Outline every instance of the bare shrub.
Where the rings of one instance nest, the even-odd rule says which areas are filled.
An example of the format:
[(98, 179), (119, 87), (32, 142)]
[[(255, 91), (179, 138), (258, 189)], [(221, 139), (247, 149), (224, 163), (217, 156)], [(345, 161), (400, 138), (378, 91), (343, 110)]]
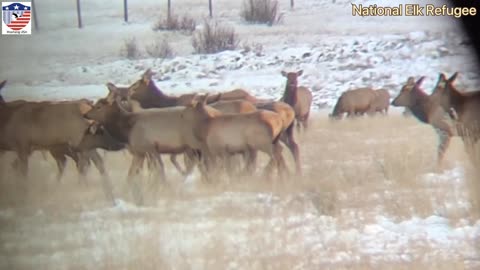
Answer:
[(278, 14), (278, 9), (279, 5), (277, 0), (245, 0), (242, 8), (241, 15), (247, 22), (254, 23), (267, 24), (271, 26), (280, 22), (283, 18), (282, 14)]
[(137, 42), (135, 38), (130, 38), (132, 39), (127, 39), (124, 41), (124, 45), (122, 49), (121, 50), (121, 55), (126, 57), (129, 59), (135, 59), (139, 57), (140, 55), (140, 51), (139, 51)]
[(243, 47), (243, 51), (242, 53), (246, 54), (250, 52), (252, 52), (257, 56), (263, 56), (264, 54), (264, 48), (262, 44), (260, 43), (254, 42), (250, 43), (246, 42), (241, 46)]
[(165, 18), (167, 19), (161, 19), (153, 26), (153, 30), (156, 31), (161, 31), (159, 30), (168, 31), (182, 31), (188, 33), (192, 33), (196, 28), (197, 24), (195, 20), (191, 17), (186, 14), (181, 17), (176, 15), (170, 15), (172, 16)]
[(192, 41), (192, 45), (194, 48), (196, 53), (206, 53), (208, 54), (215, 53), (227, 50), (232, 50), (236, 49), (239, 43), (239, 39), (233, 27), (219, 25), (221, 24), (218, 21), (206, 20), (203, 26), (203, 29), (197, 32), (193, 36)]
[(148, 55), (152, 57), (159, 58), (170, 58), (174, 57), (175, 53), (174, 53), (173, 49), (167, 39), (167, 38), (163, 37), (165, 38), (157, 38), (154, 42), (149, 45), (146, 46), (145, 50), (147, 54)]

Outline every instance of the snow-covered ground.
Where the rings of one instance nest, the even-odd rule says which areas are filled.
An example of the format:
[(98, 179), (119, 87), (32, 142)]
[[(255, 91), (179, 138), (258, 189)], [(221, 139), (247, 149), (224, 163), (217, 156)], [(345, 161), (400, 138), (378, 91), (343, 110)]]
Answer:
[[(47, 181), (47, 185), (33, 184), (25, 198), (10, 198), (12, 183), (5, 172), (2, 177), (4, 199), (0, 199), (0, 269), (347, 269), (480, 269), (480, 222), (474, 214), (470, 194), (473, 175), (464, 155), (449, 155), (449, 167), (437, 173), (433, 168), (435, 139), (430, 129), (412, 120), (395, 120), (398, 125), (386, 124), (384, 119), (335, 124), (325, 121), (323, 112), (312, 120), (316, 126), (309, 134), (299, 136), (305, 173), (309, 178), (307, 187), (279, 189), (226, 187), (203, 192), (189, 182), (180, 184), (180, 189), (141, 208), (131, 205), (128, 197), (120, 196), (116, 208), (89, 201), (103, 199), (90, 185), (89, 192), (77, 191), (76, 183), (68, 183), (63, 198), (51, 178), (53, 164), (41, 160), (37, 165), (38, 181)], [(305, 70), (299, 84), (309, 86), (314, 95), (313, 110), (330, 110), (339, 95), (348, 88), (368, 86), (385, 87), (394, 96), (409, 76), (427, 76), (423, 86), (427, 92), (431, 90), (440, 72), (461, 72), (456, 82), (462, 89), (478, 89), (480, 77), (467, 41), (455, 19), (444, 17), (352, 17), (350, 1), (297, 0), (295, 10), (289, 10), (289, 0), (279, 0), (284, 19), (282, 23), (273, 27), (246, 24), (240, 18), (241, 1), (214, 0), (215, 18), (235, 28), (241, 40), (239, 49), (211, 55), (194, 55), (190, 36), (178, 33), (154, 32), (150, 28), (165, 12), (165, 4), (156, 0), (130, 1), (130, 24), (122, 23), (122, 2), (82, 0), (84, 29), (75, 28), (75, 1), (46, 0), (36, 2), (41, 30), (28, 37), (0, 36), (0, 75), (9, 81), (3, 92), (5, 99), (51, 100), (81, 98), (96, 99), (107, 95), (106, 82), (127, 85), (135, 81), (149, 67), (158, 73), (153, 79), (165, 93), (177, 94), (195, 91), (222, 91), (241, 87), (262, 98), (280, 98), (285, 85), (281, 70)], [(165, 34), (177, 55), (171, 59), (151, 59), (126, 60), (120, 52), (126, 38), (135, 37), (141, 49)], [(175, 12), (180, 15), (187, 12), (200, 21), (208, 12), (205, 0), (173, 1)], [(128, 162), (122, 159), (112, 174), (122, 182)], [(392, 5), (404, 2), (391, 0), (377, 1), (353, 1), (353, 3)], [(246, 45), (257, 46), (259, 50), (245, 51)], [(379, 163), (386, 176), (379, 177)], [(30, 202), (31, 193), (41, 194)], [(107, 159), (107, 166), (113, 163), (119, 159)], [(71, 168), (70, 174), (75, 180), (75, 171)], [(371, 127), (381, 122), (379, 129)], [(380, 152), (385, 148), (395, 152)]]

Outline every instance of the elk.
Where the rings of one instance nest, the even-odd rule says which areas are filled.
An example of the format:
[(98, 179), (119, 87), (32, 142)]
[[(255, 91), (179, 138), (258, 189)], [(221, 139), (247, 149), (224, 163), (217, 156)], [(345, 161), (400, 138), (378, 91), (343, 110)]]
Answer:
[(439, 102), (443, 109), (449, 111), (451, 115), (454, 113), (453, 117), (455, 117), (457, 121), (457, 132), (464, 142), (468, 154), (472, 157), (473, 153), (471, 151), (480, 137), (480, 91), (464, 92), (459, 91), (454, 85), (454, 83), (459, 73), (455, 72), (451, 77), (447, 79), (446, 75), (442, 73), (439, 74), (439, 78), (436, 86), (432, 94), (439, 98)]
[[(127, 144), (128, 149), (133, 157), (127, 176), (127, 182), (133, 186), (133, 194), (136, 201), (139, 205), (143, 204), (143, 198), (140, 191), (134, 182), (132, 182), (134, 176), (138, 174), (143, 165), (145, 158), (153, 157), (158, 159), (160, 154), (176, 154), (183, 153), (190, 150), (190, 146), (194, 146), (198, 144), (192, 134), (191, 125), (182, 116), (183, 107), (179, 106), (159, 109), (151, 109), (134, 112), (129, 112), (123, 109), (119, 97), (117, 97), (113, 100), (103, 99), (98, 100), (91, 111), (86, 114), (85, 117), (96, 121), (102, 124), (114, 138), (123, 143)], [(165, 174), (161, 160), (157, 160), (160, 165), (161, 175), (165, 180)], [(109, 88), (110, 91), (116, 91), (115, 88)]]
[(421, 89), (421, 85), (425, 77), (423, 76), (415, 82), (414, 77), (409, 77), (396, 98), (390, 103), (394, 106), (400, 106), (407, 107), (418, 120), (424, 123), (429, 124), (434, 128), (439, 138), (439, 142), (437, 150), (438, 155), (437, 160), (439, 165), (443, 159), (445, 152), (449, 145), (452, 136), (456, 136), (456, 131), (455, 126), (448, 117), (447, 111), (441, 107), (438, 99), (433, 95), (428, 95)]
[[(241, 114), (224, 114), (219, 111), (212, 108), (206, 104), (208, 98), (208, 94), (201, 102), (194, 100), (191, 105), (187, 106), (183, 113), (183, 118), (193, 123), (192, 128), (194, 135), (200, 143), (201, 154), (204, 159), (206, 172), (208, 174), (213, 166), (223, 159), (228, 159), (230, 155), (238, 153), (250, 153), (253, 151), (260, 151), (265, 153), (270, 157), (270, 161), (265, 169), (265, 173), (269, 175), (274, 166), (277, 167), (278, 174), (282, 174), (285, 164), (282, 154), (282, 148), (279, 142), (281, 132), (283, 128), (283, 123), (280, 115), (271, 111), (259, 110), (253, 112)], [(252, 167), (252, 160), (248, 158), (247, 167)]]
[(342, 93), (334, 107), (333, 111), (330, 115), (331, 118), (341, 119), (344, 113), (347, 113), (347, 117), (352, 117), (358, 115), (362, 115), (365, 113), (371, 114), (375, 112), (375, 108), (371, 106), (377, 98), (377, 96), (374, 90), (370, 88), (357, 88), (359, 89), (348, 90)]
[(308, 126), (308, 120), (310, 112), (313, 97), (311, 91), (306, 87), (302, 86), (298, 86), (298, 77), (303, 74), (303, 70), (295, 72), (288, 72), (283, 71), (281, 72), (282, 76), (286, 77), (287, 79), (285, 90), (281, 99), (284, 102), (290, 105), (294, 109), (295, 113), (295, 118), (297, 122), (297, 130), (299, 130), (301, 125), (306, 130)]
[[(131, 85), (128, 90), (128, 95), (131, 100), (135, 100), (139, 102), (141, 107), (145, 109), (152, 108), (160, 108), (176, 106), (185, 106), (191, 103), (197, 94), (196, 93), (184, 94), (180, 96), (171, 96), (164, 93), (157, 87), (151, 77), (155, 74), (151, 69), (147, 69), (142, 75), (141, 78)], [(242, 89), (236, 89), (234, 90), (213, 95), (209, 95), (207, 102), (209, 104), (221, 100), (229, 100), (244, 99), (253, 103), (259, 100), (252, 96), (246, 91)]]
[(385, 115), (389, 114), (388, 113), (390, 102), (390, 96), (389, 92), (385, 89), (378, 89), (374, 92), (375, 94), (375, 98), (371, 104), (372, 108), (375, 112), (379, 112)]
[[(109, 138), (108, 133), (104, 133), (102, 127), (91, 126), (90, 132), (85, 132), (81, 145), (81, 151), (75, 151), (67, 145), (52, 145), (46, 148), (37, 146), (34, 150), (49, 151), (57, 164), (58, 172), (56, 177), (58, 181), (62, 178), (66, 164), (66, 156), (71, 157), (75, 162), (81, 179), (84, 179), (87, 167), (91, 160), (102, 175), (106, 176), (106, 171), (104, 168), (103, 161), (94, 148), (102, 148), (108, 150), (117, 150), (121, 147)], [(20, 109), (23, 105), (32, 106), (43, 107), (61, 103), (64, 104), (76, 104), (81, 114), (83, 114), (91, 108), (91, 101), (84, 99), (72, 101), (54, 102), (30, 102), (23, 100), (17, 100), (6, 103), (0, 93), (0, 127), (4, 136), (8, 125), (10, 119), (16, 112), (23, 113)], [(14, 150), (7, 147), (8, 142), (0, 143), (0, 147), (4, 150)], [(21, 171), (19, 158), (13, 162), (14, 167)], [(52, 121), (54, 116), (47, 114), (43, 117), (52, 117)], [(5, 81), (0, 84), (0, 90), (6, 82)], [(62, 133), (66, 133), (71, 131), (63, 130)], [(4, 140), (4, 137), (0, 135), (0, 140)], [(22, 133), (20, 136), (24, 136)]]

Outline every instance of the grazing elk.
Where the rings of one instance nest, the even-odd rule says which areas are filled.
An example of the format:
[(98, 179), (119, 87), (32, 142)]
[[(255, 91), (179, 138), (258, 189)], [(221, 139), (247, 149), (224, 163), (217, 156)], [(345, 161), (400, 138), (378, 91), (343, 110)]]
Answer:
[(448, 111), (452, 114), (452, 109), (457, 122), (457, 132), (464, 142), (468, 154), (472, 157), (473, 154), (472, 150), (480, 137), (480, 91), (464, 92), (459, 91), (453, 84), (458, 76), (458, 71), (448, 78), (442, 72), (440, 75), (437, 84), (432, 94), (439, 98), (439, 102), (443, 109)]
[[(272, 168), (276, 166), (280, 175), (282, 173), (285, 165), (282, 154), (282, 148), (279, 142), (280, 135), (283, 128), (283, 123), (280, 115), (271, 111), (259, 110), (250, 113), (238, 114), (224, 114), (212, 108), (206, 104), (208, 96), (200, 102), (195, 101), (184, 110), (183, 117), (193, 124), (192, 129), (195, 137), (199, 140), (202, 157), (205, 163), (206, 173), (209, 173), (213, 165), (224, 159), (228, 160), (230, 155), (238, 153), (252, 153), (252, 151), (260, 151), (265, 153), (270, 157), (270, 161), (266, 168), (265, 172), (269, 173)], [(250, 158), (246, 165), (250, 169), (253, 164)]]
[(348, 90), (342, 93), (338, 99), (333, 111), (329, 116), (333, 118), (341, 119), (344, 113), (347, 113), (347, 117), (352, 117), (358, 115), (362, 115), (365, 113), (374, 113), (375, 111), (371, 105), (375, 102), (377, 96), (374, 90), (370, 88), (360, 88), (358, 89)]
[(297, 122), (297, 129), (299, 130), (301, 124), (305, 130), (308, 126), (308, 120), (310, 112), (313, 97), (311, 91), (306, 87), (302, 86), (298, 86), (298, 77), (303, 74), (303, 70), (295, 72), (288, 72), (282, 71), (281, 75), (287, 78), (286, 87), (283, 96), (280, 100), (290, 105), (294, 109), (295, 113), (295, 118)]
[(400, 106), (407, 107), (418, 120), (424, 123), (429, 124), (433, 127), (439, 136), (438, 155), (437, 161), (440, 164), (443, 158), (445, 152), (450, 142), (452, 136), (456, 135), (455, 125), (448, 118), (447, 111), (441, 107), (438, 99), (432, 95), (428, 95), (421, 89), (421, 85), (425, 77), (421, 77), (416, 83), (413, 77), (409, 77), (406, 83), (402, 88), (399, 94), (392, 102), (392, 106)]
[(385, 115), (389, 114), (388, 113), (390, 102), (390, 95), (387, 89), (378, 89), (376, 90), (375, 91), (375, 98), (372, 103), (371, 106), (372, 106), (371, 110), (375, 112), (379, 112)]

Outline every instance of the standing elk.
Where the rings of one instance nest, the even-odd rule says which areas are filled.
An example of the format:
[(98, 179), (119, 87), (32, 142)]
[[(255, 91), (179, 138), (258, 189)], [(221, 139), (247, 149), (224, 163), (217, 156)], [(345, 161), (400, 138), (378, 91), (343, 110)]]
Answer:
[(81, 102), (17, 102), (13, 105), (7, 103), (0, 107), (0, 149), (17, 152), (18, 158), (15, 163), (17, 168), (23, 176), (27, 178), (29, 158), (33, 150), (48, 150), (56, 160), (59, 171), (57, 178), (60, 179), (63, 173), (66, 161), (65, 156), (70, 156), (75, 160), (82, 177), (88, 161), (91, 159), (102, 174), (102, 179), (104, 186), (104, 191), (109, 200), (114, 200), (108, 177), (104, 168), (103, 161), (95, 150), (99, 145), (103, 148), (116, 150), (123, 147), (100, 128), (95, 127), (83, 117)]
[[(35, 147), (35, 150), (49, 151), (56, 163), (58, 171), (56, 179), (59, 181), (62, 177), (66, 166), (66, 156), (71, 157), (75, 162), (81, 179), (85, 178), (86, 170), (91, 160), (102, 175), (106, 177), (106, 171), (104, 167), (103, 161), (95, 149), (100, 148), (107, 150), (118, 150), (123, 147), (115, 142), (102, 128), (96, 125), (90, 128), (90, 132), (85, 132), (83, 139), (79, 146), (80, 151), (76, 151), (68, 145), (53, 145), (46, 147)], [(74, 101), (56, 102), (28, 102), (24, 100), (18, 100), (9, 102), (5, 102), (0, 92), (0, 130), (2, 130), (0, 138), (0, 149), (4, 151), (14, 151), (5, 140), (5, 133), (11, 118), (18, 110), (22, 114), (21, 106), (38, 106), (43, 107), (58, 103), (71, 104), (77, 104), (80, 113), (83, 114), (90, 110), (92, 105), (89, 100), (83, 99)], [(14, 163), (14, 167), (21, 171), (19, 158)], [(6, 81), (3, 81), (0, 85), (0, 90), (5, 85)]]
[[(295, 115), (293, 108), (282, 102), (278, 102), (269, 100), (259, 99), (251, 95), (246, 91), (242, 89), (236, 89), (234, 90), (212, 95), (208, 95), (207, 100), (207, 104), (212, 104), (216, 102), (227, 102), (223, 103), (221, 111), (233, 110), (235, 113), (239, 113), (238, 109), (230, 106), (241, 106), (238, 104), (232, 103), (228, 105), (228, 101), (243, 100), (251, 102), (259, 109), (264, 109), (273, 111), (279, 113), (284, 118), (284, 135), (282, 135), (282, 141), (287, 145), (293, 156), (296, 164), (297, 172), (301, 172), (298, 146), (293, 136), (293, 122)], [(197, 94), (187, 94), (177, 97), (165, 95), (155, 84), (152, 79), (154, 73), (149, 69), (144, 72), (141, 78), (129, 87), (128, 94), (130, 101), (138, 102), (138, 107), (146, 109), (149, 108), (159, 108), (171, 106), (184, 106), (190, 104)], [(176, 155), (172, 155), (171, 159), (174, 164), (176, 163)], [(303, 90), (299, 90), (299, 95), (304, 96)], [(189, 169), (184, 170), (188, 174)], [(249, 106), (244, 104), (242, 106)], [(308, 111), (310, 106), (308, 105)]]
[(282, 76), (286, 77), (287, 79), (285, 90), (281, 100), (282, 101), (290, 105), (294, 109), (295, 113), (295, 118), (297, 122), (297, 129), (299, 130), (301, 125), (305, 131), (308, 126), (308, 120), (310, 112), (313, 97), (311, 91), (306, 87), (302, 86), (298, 86), (298, 77), (303, 74), (303, 70), (295, 72), (288, 72), (283, 71), (281, 72)]
[[(123, 109), (119, 97), (112, 99), (101, 99), (97, 101), (92, 110), (85, 115), (86, 118), (97, 121), (102, 124), (115, 139), (128, 145), (128, 148), (133, 157), (128, 173), (127, 182), (132, 185), (134, 198), (139, 205), (143, 205), (143, 197), (137, 185), (133, 181), (133, 177), (138, 174), (143, 165), (145, 159), (150, 157), (159, 158), (159, 154), (175, 154), (184, 153), (192, 148), (189, 147), (198, 145), (193, 135), (190, 124), (181, 116), (185, 107), (180, 106), (158, 109), (151, 109), (134, 112), (130, 112)], [(165, 179), (165, 173), (161, 160), (157, 160), (162, 178)], [(109, 90), (115, 92), (115, 88), (109, 88)]]
[[(184, 110), (183, 117), (193, 123), (192, 129), (195, 137), (201, 142), (200, 150), (204, 159), (207, 178), (210, 178), (211, 169), (222, 160), (228, 160), (230, 155), (238, 153), (252, 153), (252, 151), (262, 151), (270, 157), (270, 161), (264, 171), (269, 175), (273, 167), (277, 167), (278, 174), (282, 174), (285, 164), (282, 154), (282, 148), (279, 142), (280, 136), (283, 129), (283, 124), (281, 116), (276, 113), (265, 110), (258, 110), (250, 113), (238, 114), (224, 114), (214, 109), (207, 105), (208, 95), (200, 102), (194, 101)], [(247, 163), (247, 171), (251, 171), (252, 163), (251, 157)]]
[(464, 92), (459, 91), (453, 84), (458, 76), (458, 72), (455, 72), (448, 80), (444, 73), (440, 73), (438, 82), (432, 94), (439, 98), (441, 106), (452, 114), (452, 109), (455, 114), (454, 116), (457, 120), (457, 132), (464, 142), (466, 151), (472, 159), (473, 155), (472, 150), (480, 137), (480, 91)]
[(429, 124), (434, 128), (439, 138), (439, 144), (437, 150), (438, 156), (437, 161), (439, 165), (443, 159), (445, 152), (449, 145), (452, 136), (456, 135), (455, 125), (449, 120), (447, 111), (440, 106), (439, 99), (433, 95), (426, 94), (420, 87), (425, 77), (422, 77), (415, 82), (414, 77), (409, 77), (406, 83), (402, 88), (399, 94), (392, 102), (392, 106), (400, 106), (407, 107), (418, 120), (424, 123)]

